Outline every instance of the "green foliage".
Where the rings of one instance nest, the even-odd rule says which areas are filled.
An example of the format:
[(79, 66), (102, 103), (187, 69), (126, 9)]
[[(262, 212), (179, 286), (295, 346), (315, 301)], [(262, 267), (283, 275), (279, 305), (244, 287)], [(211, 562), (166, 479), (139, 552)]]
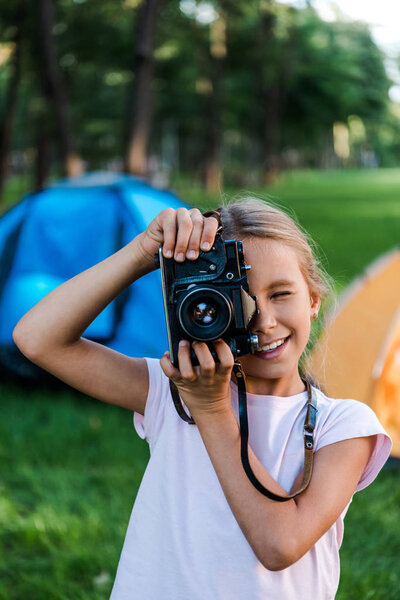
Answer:
[(284, 122), (289, 132), (294, 125), (298, 133), (314, 137), (323, 128), (328, 129), (334, 121), (346, 121), (350, 115), (355, 114), (365, 121), (379, 118), (386, 109), (389, 84), (384, 68), (381, 55), (374, 43), (366, 25), (359, 23), (349, 23), (345, 22), (329, 23), (322, 21), (311, 12), (309, 16), (299, 15), (300, 22), (294, 34), (297, 38), (296, 53), (293, 59), (295, 65), (291, 69), (292, 84), (289, 88), (286, 112)]
[[(216, 11), (224, 15), (226, 25), (227, 55), (223, 68), (223, 116), (225, 163), (233, 169), (241, 165), (262, 164), (266, 116), (270, 109), (268, 95), (275, 88), (279, 96), (279, 113), (276, 117), (276, 132), (272, 139), (275, 153), (296, 149), (305, 165), (318, 165), (335, 121), (346, 121), (350, 115), (357, 115), (364, 121), (366, 129), (365, 147), (374, 149), (382, 164), (393, 164), (400, 156), (398, 137), (399, 117), (387, 112), (389, 83), (383, 64), (383, 57), (373, 41), (366, 25), (356, 22), (324, 22), (310, 5), (301, 9), (272, 1), (263, 3), (254, 0), (240, 3), (213, 2)], [(66, 80), (73, 125), (81, 155), (87, 162), (88, 169), (105, 167), (111, 160), (122, 157), (127, 96), (133, 77), (132, 66), (139, 12), (143, 3), (124, 0), (60, 0), (56, 5), (56, 24), (54, 28), (60, 66)], [(176, 0), (164, 0), (159, 13), (156, 35), (154, 93), (154, 121), (150, 153), (160, 153), (164, 128), (172, 124), (179, 140), (181, 171), (198, 174), (207, 151), (207, 136), (212, 98), (211, 93), (213, 61), (210, 55), (210, 27), (185, 14)], [(32, 160), (39, 128), (44, 126), (54, 137), (54, 126), (50, 112), (43, 97), (37, 35), (37, 16), (33, 3), (25, 3), (22, 81), (19, 96), (16, 134), (13, 140), (13, 150), (25, 151), (25, 160)], [(2, 41), (11, 40), (15, 26), (17, 3), (0, 0), (0, 26), (3, 31)], [(7, 68), (0, 75), (0, 93), (5, 91), (8, 79)]]

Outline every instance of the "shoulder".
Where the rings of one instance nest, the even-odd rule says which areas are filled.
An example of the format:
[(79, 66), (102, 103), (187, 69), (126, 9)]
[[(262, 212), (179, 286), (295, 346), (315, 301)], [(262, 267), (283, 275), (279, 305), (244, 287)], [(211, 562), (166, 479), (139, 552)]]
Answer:
[(351, 398), (334, 398), (327, 396), (321, 389), (314, 388), (316, 394), (318, 406), (318, 416), (321, 426), (331, 423), (333, 421), (347, 419), (354, 419), (361, 420), (366, 423), (380, 424), (373, 410), (367, 404)]
[(169, 380), (163, 371), (161, 367), (159, 359), (151, 358), (145, 358), (148, 370), (149, 378), (149, 397), (155, 394), (160, 395), (160, 394), (164, 395), (169, 393)]
[(325, 446), (346, 440), (374, 436), (373, 449), (368, 463), (358, 488), (366, 487), (375, 477), (386, 461), (391, 451), (392, 441), (372, 409), (366, 404), (351, 398), (331, 398), (315, 387), (318, 411), (315, 435), (315, 448), (316, 452)]
[(139, 436), (151, 443), (155, 442), (160, 432), (165, 416), (165, 408), (170, 399), (170, 393), (169, 380), (164, 373), (161, 367), (159, 359), (149, 358), (145, 358), (148, 370), (149, 380), (148, 393), (145, 406), (144, 415), (134, 412), (134, 425)]

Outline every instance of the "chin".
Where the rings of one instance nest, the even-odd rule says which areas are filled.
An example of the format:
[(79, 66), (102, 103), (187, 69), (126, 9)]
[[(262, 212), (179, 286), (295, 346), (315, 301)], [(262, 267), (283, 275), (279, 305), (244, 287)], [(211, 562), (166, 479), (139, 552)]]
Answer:
[(274, 364), (268, 361), (264, 361), (252, 355), (248, 355), (240, 360), (246, 375), (260, 378), (271, 379), (275, 379), (283, 377), (290, 369), (284, 365), (276, 363)]

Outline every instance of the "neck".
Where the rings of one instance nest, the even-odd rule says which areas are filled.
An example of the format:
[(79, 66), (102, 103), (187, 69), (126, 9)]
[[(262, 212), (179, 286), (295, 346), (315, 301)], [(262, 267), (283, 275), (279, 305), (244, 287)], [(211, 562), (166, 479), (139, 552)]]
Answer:
[[(246, 376), (246, 392), (257, 395), (268, 395), (282, 397), (287, 397), (302, 393), (307, 389), (298, 372), (296, 372), (293, 376), (289, 378), (286, 376), (280, 378), (268, 379), (251, 376)], [(232, 373), (232, 381), (237, 384), (236, 376)]]

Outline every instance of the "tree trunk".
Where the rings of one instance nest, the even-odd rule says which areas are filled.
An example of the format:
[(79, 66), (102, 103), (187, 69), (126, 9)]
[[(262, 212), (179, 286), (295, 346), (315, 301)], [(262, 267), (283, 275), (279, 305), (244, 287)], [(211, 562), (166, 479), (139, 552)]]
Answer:
[(147, 153), (151, 127), (152, 111), (152, 99), (153, 57), (155, 30), (157, 15), (161, 0), (146, 0), (138, 24), (138, 36), (133, 63), (133, 71), (134, 79), (129, 93), (125, 159), (124, 170), (128, 173), (142, 176), (146, 175), (147, 167)]
[(204, 177), (204, 181), (206, 189), (209, 193), (217, 193), (221, 191), (222, 183), (221, 157), (222, 137), (221, 108), (222, 66), (220, 61), (216, 61), (212, 78), (212, 92), (210, 96), (210, 102), (208, 120), (208, 127), (206, 147), (206, 155)]
[(52, 107), (55, 119), (55, 125), (60, 147), (63, 170), (64, 176), (73, 176), (80, 175), (83, 171), (83, 163), (76, 151), (74, 138), (71, 126), (65, 84), (62, 73), (59, 68), (54, 37), (52, 32), (54, 25), (54, 5), (53, 0), (37, 0), (37, 7), (39, 26), (40, 47), (43, 61), (43, 83), (45, 95)]
[(204, 177), (206, 190), (210, 193), (217, 193), (221, 191), (223, 180), (223, 175), (221, 165), (221, 159), (223, 132), (222, 120), (223, 108), (223, 77), (226, 54), (225, 19), (221, 14), (218, 19), (211, 24), (210, 31), (210, 52), (212, 63), (211, 65), (212, 71), (211, 79), (212, 83), (212, 92), (210, 96), (209, 119), (209, 124), (206, 148), (207, 157), (205, 163), (205, 170)]
[[(265, 110), (263, 140), (263, 182), (268, 185), (273, 182), (279, 174), (280, 168), (280, 160), (278, 144), (278, 140), (280, 117), (280, 102), (281, 98), (279, 80), (279, 65), (271, 63), (269, 67), (270, 71), (263, 77), (261, 94), (262, 100)], [(264, 6), (264, 11), (261, 18), (261, 34), (260, 38), (265, 49), (272, 43), (273, 30), (276, 18), (273, 12), (274, 0), (270, 0)]]
[(281, 169), (278, 143), (278, 139), (280, 115), (280, 92), (279, 85), (277, 82), (264, 92), (265, 118), (264, 122), (263, 161), (263, 180), (266, 185), (273, 183), (278, 177)]
[(21, 4), (18, 11), (18, 19), (16, 35), (14, 39), (15, 47), (12, 57), (11, 70), (11, 74), (5, 104), (4, 117), (0, 126), (0, 200), (2, 199), (2, 195), (7, 172), (7, 166), (11, 142), (12, 132), (16, 110), (18, 86), (19, 86), (21, 70), (21, 51), (22, 29), (22, 21), (24, 17)]

